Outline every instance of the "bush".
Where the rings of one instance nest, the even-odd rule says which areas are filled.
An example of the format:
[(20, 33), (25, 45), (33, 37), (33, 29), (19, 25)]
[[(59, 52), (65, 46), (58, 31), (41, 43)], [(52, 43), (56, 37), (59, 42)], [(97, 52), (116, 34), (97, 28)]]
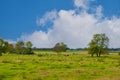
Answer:
[(2, 56), (2, 53), (0, 53), (0, 56)]
[(67, 48), (67, 45), (62, 42), (61, 43), (57, 43), (53, 48), (53, 52), (54, 51), (58, 53), (62, 52), (66, 52)]
[(24, 48), (22, 54), (34, 54), (31, 48)]
[(22, 49), (18, 49), (14, 52), (17, 54), (34, 54), (33, 50), (31, 48), (27, 48), (23, 47)]
[(118, 52), (118, 55), (120, 55), (120, 52)]
[(38, 54), (38, 57), (42, 57), (44, 55), (42, 54)]

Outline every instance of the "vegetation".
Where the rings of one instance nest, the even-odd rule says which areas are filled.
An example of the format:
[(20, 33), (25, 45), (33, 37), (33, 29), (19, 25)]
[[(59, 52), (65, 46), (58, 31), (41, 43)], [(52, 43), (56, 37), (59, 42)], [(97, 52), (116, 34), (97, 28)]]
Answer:
[(9, 48), (8, 50), (9, 46), (8, 42), (3, 40), (4, 39), (0, 39), (0, 56), (2, 56), (2, 53), (5, 53), (9, 51)]
[[(104, 34), (95, 34), (93, 37), (93, 38), (89, 44), (88, 51), (89, 52), (87, 52), (85, 47), (84, 51), (80, 49), (79, 48), (75, 51), (71, 49), (67, 50), (68, 49), (66, 44), (62, 42), (61, 43), (57, 43), (52, 49), (51, 51), (51, 48), (42, 48), (40, 49), (34, 48), (34, 55), (22, 55), (25, 54), (33, 54), (32, 43), (29, 41), (25, 43), (26, 42), (20, 41), (16, 42), (16, 44), (14, 45), (7, 42), (2, 39), (0, 39), (0, 80), (120, 80), (120, 56), (118, 56), (118, 54), (120, 55), (120, 52), (112, 53), (111, 53), (108, 55), (107, 55), (104, 53), (108, 53), (108, 48), (109, 38)], [(90, 56), (86, 53), (89, 53), (92, 56), (95, 54), (100, 57), (89, 57)], [(112, 52), (116, 49), (110, 49), (111, 52)], [(56, 52), (62, 54), (58, 55), (57, 56)], [(103, 55), (102, 55), (100, 54), (104, 54), (104, 57)]]
[(26, 45), (24, 42), (20, 41), (16, 43), (16, 48), (15, 46), (16, 53), (21, 54), (33, 54), (32, 47), (32, 43), (30, 41), (26, 42)]
[(89, 55), (90, 53), (92, 57), (95, 53), (97, 56), (98, 57), (100, 57), (101, 53), (102, 54), (108, 53), (108, 48), (109, 38), (104, 34), (95, 34), (93, 37), (93, 38), (89, 44), (88, 51)]
[(18, 41), (15, 45), (15, 46), (12, 44), (7, 43), (9, 42), (2, 40), (4, 39), (0, 39), (0, 56), (2, 56), (2, 53), (10, 53), (23, 54), (33, 54), (32, 47), (32, 43), (29, 41), (25, 43), (22, 41)]
[[(101, 55), (101, 57), (90, 57), (87, 53), (86, 51), (81, 51), (75, 52), (69, 51), (71, 52), (63, 52), (59, 55), (58, 55), (54, 52), (43, 52), (39, 51), (34, 53), (36, 54), (34, 55), (27, 55), (9, 54), (3, 54), (3, 56), (0, 56), (0, 80), (120, 80), (120, 55), (119, 57), (117, 53), (111, 53), (108, 55)], [(41, 53), (41, 56), (37, 56), (40, 55)]]
[(56, 53), (62, 52), (66, 52), (67, 49), (67, 45), (62, 42), (60, 43), (58, 43), (54, 46), (53, 51), (58, 52)]
[(120, 52), (118, 52), (118, 55), (120, 55)]

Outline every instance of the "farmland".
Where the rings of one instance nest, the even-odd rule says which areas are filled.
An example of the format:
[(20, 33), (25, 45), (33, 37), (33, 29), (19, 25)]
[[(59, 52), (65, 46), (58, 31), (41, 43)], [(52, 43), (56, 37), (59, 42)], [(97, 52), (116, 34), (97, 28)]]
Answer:
[(10, 54), (4, 54), (1, 56), (0, 57), (0, 80), (120, 80), (120, 56), (116, 53), (111, 53), (108, 55), (103, 55), (100, 57), (95, 57), (97, 56), (91, 57), (88, 53), (87, 55), (87, 51), (70, 51), (62, 53), (57, 54), (57, 53), (50, 51), (38, 51), (34, 53), (36, 54), (34, 55), (28, 55)]

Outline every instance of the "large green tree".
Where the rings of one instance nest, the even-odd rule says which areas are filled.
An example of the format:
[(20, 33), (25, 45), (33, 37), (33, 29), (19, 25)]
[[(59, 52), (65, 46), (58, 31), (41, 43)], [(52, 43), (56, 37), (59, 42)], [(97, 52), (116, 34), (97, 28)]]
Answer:
[(8, 45), (9, 47), (9, 43), (8, 42), (3, 40), (4, 39), (0, 39), (0, 54), (1, 56), (3, 52), (4, 53), (9, 52)]
[(109, 39), (105, 34), (95, 34), (93, 37), (93, 38), (89, 44), (88, 51), (89, 55), (90, 53), (92, 57), (95, 53), (97, 56), (98, 57), (100, 57), (101, 53), (102, 54), (108, 53), (108, 49)]
[(0, 39), (0, 56), (1, 56), (3, 51), (4, 41), (3, 39)]
[(58, 53), (61, 52), (65, 52), (67, 48), (67, 45), (62, 42), (61, 43), (57, 43), (53, 48), (53, 52), (54, 51)]

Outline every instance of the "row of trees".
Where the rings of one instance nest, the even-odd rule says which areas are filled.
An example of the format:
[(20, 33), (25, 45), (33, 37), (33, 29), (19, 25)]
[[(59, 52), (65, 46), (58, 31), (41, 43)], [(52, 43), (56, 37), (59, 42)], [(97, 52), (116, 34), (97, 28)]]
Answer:
[(10, 53), (23, 54), (33, 54), (32, 47), (32, 43), (29, 41), (25, 43), (23, 41), (19, 41), (15, 44), (11, 44), (6, 41), (5, 41), (2, 39), (0, 39), (0, 55), (2, 55), (2, 53)]
[[(6, 41), (5, 41), (2, 39), (0, 39), (0, 55), (2, 55), (2, 53), (7, 53), (7, 52), (11, 53), (24, 54), (33, 54), (32, 47), (32, 43), (29, 41), (25, 43), (22, 41), (18, 41), (15, 45), (11, 44), (10, 44)], [(89, 46), (87, 49), (89, 54), (91, 54), (92, 57), (95, 53), (98, 57), (102, 54), (108, 53), (108, 49), (109, 39), (105, 34), (96, 34), (92, 37), (94, 38), (90, 41)], [(58, 52), (56, 53), (62, 52), (66, 52), (66, 51), (68, 48), (66, 44), (62, 42), (61, 43), (57, 43), (53, 48), (53, 51)]]
[[(108, 50), (109, 38), (104, 34), (95, 34), (94, 36), (93, 34), (93, 39), (90, 41), (89, 46), (87, 49), (89, 54), (91, 54), (92, 57), (95, 53), (97, 57), (100, 57), (101, 54), (108, 54)], [(67, 49), (67, 45), (62, 42), (63, 43), (58, 43), (53, 47), (53, 51), (57, 52), (57, 53), (61, 52), (65, 52)]]
[(18, 43), (17, 41), (15, 48), (15, 52), (19, 54), (33, 54), (32, 47), (32, 43), (29, 41), (25, 43), (23, 41), (19, 41)]

